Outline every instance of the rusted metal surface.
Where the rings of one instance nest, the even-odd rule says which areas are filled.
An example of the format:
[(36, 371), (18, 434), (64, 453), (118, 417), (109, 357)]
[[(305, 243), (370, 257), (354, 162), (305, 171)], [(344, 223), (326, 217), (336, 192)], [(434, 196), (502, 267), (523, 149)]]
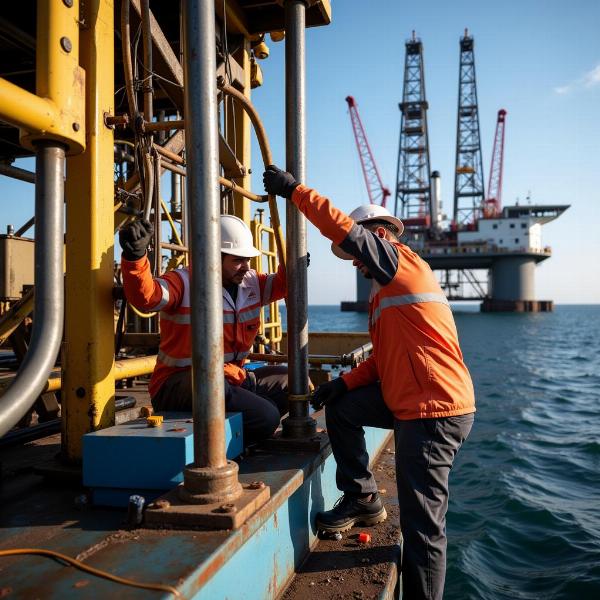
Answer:
[[(250, 120), (254, 128), (261, 152), (263, 163), (265, 167), (273, 163), (272, 155), (267, 135), (262, 122), (256, 110), (250, 101), (244, 94), (237, 90), (232, 86), (227, 84), (223, 77), (217, 78), (217, 85), (222, 92), (230, 96), (240, 103)], [(268, 196), (272, 227), (274, 231), (277, 248), (279, 263), (285, 267), (286, 265), (286, 253), (283, 232), (280, 222), (278, 210), (275, 196)]]
[(182, 486), (164, 495), (154, 503), (162, 501), (168, 505), (150, 507), (146, 513), (145, 520), (149, 526), (163, 527), (167, 526), (190, 527), (201, 527), (209, 529), (224, 530), (222, 529), (234, 530), (238, 529), (262, 506), (270, 499), (270, 489), (267, 485), (253, 490), (248, 485), (242, 490), (241, 495), (229, 502), (220, 501), (210, 504), (192, 504), (180, 498), (181, 493), (186, 489)]
[[(74, 500), (85, 491), (78, 487), (44, 486), (41, 478), (31, 473), (31, 466), (55, 455), (59, 447), (56, 435), (53, 441), (40, 441), (14, 451), (10, 449), (3, 453), (3, 485), (0, 491), (1, 519), (0, 548), (33, 546), (52, 549), (85, 559), (88, 564), (129, 578), (178, 586), (184, 597), (215, 600), (242, 597), (253, 600), (277, 596), (316, 540), (313, 526), (315, 513), (330, 506), (339, 494), (335, 486), (335, 465), (328, 445), (319, 453), (298, 452), (280, 454), (262, 451), (246, 458), (240, 465), (240, 482), (247, 487), (254, 481), (262, 481), (271, 489), (271, 499), (236, 531), (195, 531), (139, 529), (128, 531), (121, 530), (127, 511), (76, 508)], [(126, 593), (127, 598), (149, 598), (148, 592), (119, 586), (111, 582), (95, 578), (41, 557), (0, 558), (0, 580), (16, 592), (16, 597), (38, 597), (42, 589), (45, 598), (71, 597), (76, 592), (79, 597), (93, 599)], [(372, 459), (388, 435), (385, 431), (367, 429), (367, 443)], [(90, 583), (80, 588), (75, 586), (84, 578)]]
[(318, 431), (313, 435), (305, 437), (290, 438), (277, 434), (262, 443), (262, 447), (274, 452), (292, 452), (296, 451), (307, 452), (318, 452), (322, 451), (328, 446), (329, 442), (328, 437), (324, 431)]
[[(151, 10), (149, 12), (149, 25), (154, 53), (155, 63), (153, 66), (154, 71), (163, 78), (161, 81), (161, 85), (182, 114), (184, 105), (183, 94), (183, 69), (173, 50)], [(131, 28), (135, 31), (142, 19), (142, 3), (138, 0), (130, 0), (133, 8), (131, 16)]]

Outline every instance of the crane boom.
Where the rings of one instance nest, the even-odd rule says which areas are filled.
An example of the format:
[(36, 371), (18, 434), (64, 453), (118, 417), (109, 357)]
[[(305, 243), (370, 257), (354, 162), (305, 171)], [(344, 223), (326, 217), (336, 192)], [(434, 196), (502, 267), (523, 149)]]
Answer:
[(352, 126), (369, 198), (370, 204), (380, 204), (385, 208), (387, 197), (392, 194), (387, 187), (383, 184), (376, 164), (361, 120), (358, 112), (358, 108), (354, 98), (349, 96), (345, 99), (348, 104)]
[(483, 210), (485, 217), (494, 217), (499, 215), (501, 211), (501, 201), (503, 170), (504, 147), (506, 110), (500, 109), (498, 112), (492, 155), (488, 185), (488, 193)]

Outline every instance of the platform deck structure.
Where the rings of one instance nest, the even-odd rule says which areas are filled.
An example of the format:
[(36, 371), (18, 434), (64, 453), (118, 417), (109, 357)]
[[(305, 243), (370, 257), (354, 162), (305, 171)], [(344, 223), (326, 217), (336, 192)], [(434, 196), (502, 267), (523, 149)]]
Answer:
[[(43, 547), (75, 557), (92, 566), (126, 578), (175, 586), (184, 598), (213, 600), (237, 598), (252, 599), (275, 598), (284, 588), (317, 541), (314, 520), (316, 513), (331, 506), (340, 494), (335, 485), (335, 465), (329, 444), (320, 452), (273, 452), (257, 450), (239, 462), (241, 484), (259, 480), (271, 487), (271, 500), (237, 531), (216, 531), (127, 528), (127, 510), (99, 508), (82, 503), (81, 496), (85, 491), (77, 481), (60, 485), (44, 474), (43, 464), (50, 463), (60, 448), (60, 437), (56, 435), (18, 448), (4, 450), (2, 455), (3, 483), (0, 493), (0, 503), (3, 507), (0, 531), (0, 550), (18, 547)], [(51, 559), (37, 556), (0, 558), (0, 588), (18, 597), (37, 597), (42, 589), (44, 598), (94, 598), (116, 595), (123, 598), (171, 597), (170, 594), (133, 588), (95, 577)], [(366, 439), (371, 458), (375, 459), (392, 434), (388, 430), (367, 429)], [(321, 429), (325, 423), (321, 414), (318, 424)]]

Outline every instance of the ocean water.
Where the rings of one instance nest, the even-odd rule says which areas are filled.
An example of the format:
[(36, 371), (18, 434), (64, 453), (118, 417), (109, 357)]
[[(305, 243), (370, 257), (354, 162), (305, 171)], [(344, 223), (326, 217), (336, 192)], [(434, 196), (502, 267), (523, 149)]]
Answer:
[[(553, 313), (525, 314), (482, 314), (470, 308), (454, 308), (461, 346), (475, 385), (477, 410), (473, 431), (458, 455), (450, 480), (450, 501), (447, 521), (449, 544), (445, 600), (555, 599), (600, 600), (600, 306), (557, 306)], [(365, 314), (343, 313), (335, 306), (310, 306), (309, 313), (310, 331), (365, 331), (367, 326)]]

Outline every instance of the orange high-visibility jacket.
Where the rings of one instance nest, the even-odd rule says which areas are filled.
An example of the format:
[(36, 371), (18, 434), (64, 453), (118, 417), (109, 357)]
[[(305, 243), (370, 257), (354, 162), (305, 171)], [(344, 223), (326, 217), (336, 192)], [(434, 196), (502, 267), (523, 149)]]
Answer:
[(352, 389), (379, 381), (385, 402), (397, 419), (404, 420), (453, 416), (475, 412), (474, 391), (470, 375), (464, 362), (452, 313), (447, 300), (429, 266), (415, 253), (403, 244), (390, 242), (365, 229), (333, 206), (330, 201), (303, 185), (298, 185), (291, 199), (305, 215), (325, 236), (364, 263), (374, 277), (369, 304), (369, 329), (374, 351), (368, 359), (343, 377), (348, 389)]
[[(152, 278), (148, 258), (144, 257), (136, 261), (121, 260), (125, 294), (129, 302), (142, 311), (160, 311), (160, 324), (161, 336), (157, 362), (149, 386), (150, 396), (154, 397), (166, 379), (174, 373), (191, 368), (190, 285), (190, 273), (187, 268), (170, 271), (156, 278)], [(248, 271), (239, 286), (235, 304), (228, 292), (223, 288), (224, 372), (226, 379), (234, 385), (240, 385), (246, 376), (243, 364), (252, 347), (260, 322), (260, 307), (283, 298), (286, 293), (285, 271), (280, 267), (276, 274), (259, 274), (253, 270)]]

